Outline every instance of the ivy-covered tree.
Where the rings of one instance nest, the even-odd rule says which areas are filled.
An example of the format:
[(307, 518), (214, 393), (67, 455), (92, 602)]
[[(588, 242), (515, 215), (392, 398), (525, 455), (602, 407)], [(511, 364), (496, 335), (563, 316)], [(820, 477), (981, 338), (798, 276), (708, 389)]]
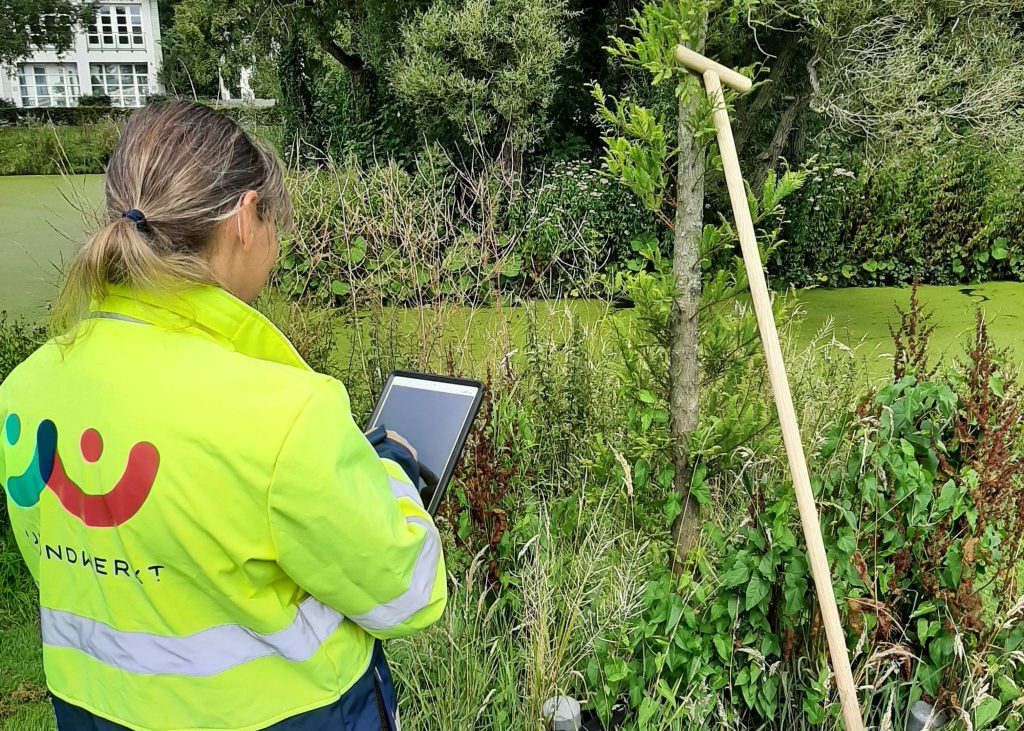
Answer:
[(65, 52), (72, 46), (76, 30), (90, 19), (95, 10), (95, 3), (80, 3), (73, 0), (0, 0), (0, 66), (11, 66), (31, 54), (35, 47), (51, 46), (59, 53)]

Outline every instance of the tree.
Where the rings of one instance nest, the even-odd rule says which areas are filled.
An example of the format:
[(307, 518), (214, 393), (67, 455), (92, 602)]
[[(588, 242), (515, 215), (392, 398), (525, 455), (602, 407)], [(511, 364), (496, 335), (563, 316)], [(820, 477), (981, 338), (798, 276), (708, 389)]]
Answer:
[(674, 522), (672, 530), (678, 556), (686, 554), (699, 530), (698, 504), (691, 492), (690, 438), (698, 424), (700, 371), (698, 315), (702, 289), (700, 244), (703, 230), (705, 142), (697, 136), (701, 117), (699, 110), (703, 99), (700, 84), (674, 61), (674, 49), (680, 41), (698, 50), (703, 50), (707, 32), (709, 4), (701, 0), (654, 0), (635, 12), (628, 25), (632, 39), (612, 38), (611, 53), (625, 63), (650, 73), (653, 85), (672, 82), (678, 103), (675, 124), (675, 202), (673, 219), (662, 212), (670, 187), (665, 164), (670, 160), (663, 130), (672, 128), (656, 118), (651, 111), (628, 100), (610, 105), (599, 86), (595, 90), (599, 114), (609, 128), (607, 161), (611, 170), (639, 195), (646, 205), (672, 227), (673, 237), (672, 273), (673, 289), (669, 337), (669, 413), (674, 465), (673, 489), (679, 496), (682, 510)]
[(163, 36), (164, 61), (161, 70), (161, 80), (169, 90), (183, 96), (214, 97), (218, 91), (218, 75), (223, 73), (229, 86), (242, 66), (251, 65), (258, 54), (242, 33), (243, 25), (238, 6), (220, 0), (182, 0), (174, 7), (173, 24)]
[(573, 46), (566, 33), (567, 8), (564, 0), (466, 0), (461, 4), (440, 0), (405, 26), (402, 36), (402, 49), (391, 70), (391, 85), (400, 98), (418, 112), (421, 123), (435, 136), (451, 135), (480, 152), (494, 153), (513, 168), (521, 168), (521, 155), (535, 146), (549, 121), (547, 113), (556, 89), (559, 67)]
[(12, 66), (32, 53), (36, 47), (51, 46), (60, 54), (72, 47), (76, 30), (90, 20), (95, 10), (95, 3), (80, 4), (74, 0), (0, 0), (0, 17), (3, 21), (0, 25), (0, 66)]

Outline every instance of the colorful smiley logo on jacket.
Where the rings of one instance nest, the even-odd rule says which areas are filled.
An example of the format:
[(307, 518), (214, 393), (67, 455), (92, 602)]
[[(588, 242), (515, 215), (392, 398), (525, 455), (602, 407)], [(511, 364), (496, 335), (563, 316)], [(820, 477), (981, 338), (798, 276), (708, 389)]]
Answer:
[[(87, 494), (67, 474), (57, 448), (57, 428), (51, 420), (43, 420), (36, 429), (36, 444), (30, 464), (22, 474), (11, 476), (7, 482), (6, 489), (13, 502), (23, 508), (31, 507), (38, 503), (42, 491), (48, 487), (56, 496), (65, 510), (89, 527), (112, 527), (125, 523), (137, 513), (147, 498), (155, 480), (159, 465), (159, 453), (153, 445), (147, 442), (136, 443), (130, 450), (125, 469), (113, 488), (104, 494)], [(94, 429), (87, 429), (80, 438), (80, 451), (84, 462), (95, 463), (102, 457), (103, 443), (99, 432)], [(8, 415), (4, 425), (4, 432), (7, 443), (13, 447), (22, 438), (22, 425), (18, 416), (12, 413)]]

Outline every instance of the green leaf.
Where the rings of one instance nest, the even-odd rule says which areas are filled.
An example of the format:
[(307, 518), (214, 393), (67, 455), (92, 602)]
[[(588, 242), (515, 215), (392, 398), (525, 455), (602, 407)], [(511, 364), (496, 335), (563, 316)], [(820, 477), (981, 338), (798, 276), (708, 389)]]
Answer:
[(1000, 690), (1000, 696), (1002, 701), (1006, 702), (1014, 700), (1020, 696), (1021, 692), (1019, 688), (1009, 676), (1003, 675), (999, 675), (995, 681)]
[(979, 729), (983, 728), (997, 717), (1001, 708), (1001, 704), (999, 700), (990, 696), (984, 699), (977, 707), (975, 713), (975, 727)]
[(354, 265), (358, 264), (365, 259), (367, 247), (367, 241), (362, 237), (358, 237), (352, 241), (350, 248), (349, 259), (350, 263)]
[(331, 290), (335, 295), (342, 296), (346, 294), (350, 291), (350, 285), (346, 282), (336, 279), (331, 281)]
[(845, 555), (851, 555), (857, 550), (857, 542), (855, 537), (851, 531), (844, 531), (837, 541), (837, 546)]
[(727, 639), (720, 635), (715, 635), (712, 640), (718, 653), (720, 658), (725, 662), (729, 659), (731, 654), (730, 649), (730, 645)]
[(500, 273), (503, 277), (510, 278), (518, 277), (521, 273), (522, 269), (522, 258), (517, 254), (506, 259), (502, 264), (500, 268)]
[(753, 575), (747, 585), (745, 595), (745, 609), (748, 611), (756, 606), (770, 594), (771, 589), (769, 584), (759, 575)]
[(745, 564), (741, 562), (737, 562), (733, 567), (721, 576), (722, 585), (727, 588), (735, 587), (747, 582), (750, 577), (750, 568)]
[(634, 485), (638, 489), (646, 486), (650, 472), (650, 464), (645, 458), (639, 458), (635, 464), (633, 469)]

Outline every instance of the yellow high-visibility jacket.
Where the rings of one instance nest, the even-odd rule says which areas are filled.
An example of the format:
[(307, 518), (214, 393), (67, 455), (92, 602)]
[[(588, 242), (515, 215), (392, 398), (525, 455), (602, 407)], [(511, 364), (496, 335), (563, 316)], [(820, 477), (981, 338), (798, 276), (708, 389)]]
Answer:
[(195, 287), (173, 295), (113, 289), (93, 307), (70, 347), (48, 342), (0, 384), (0, 474), (16, 539), (39, 588), (46, 678), (55, 696), (114, 722), (145, 730), (254, 730), (335, 701), (367, 670), (375, 638), (395, 637), (422, 629), (440, 617), (448, 594), (438, 532), (401, 467), (378, 457), (352, 419), (347, 393), (338, 381), (310, 370), (284, 336), (262, 315), (218, 287)]

